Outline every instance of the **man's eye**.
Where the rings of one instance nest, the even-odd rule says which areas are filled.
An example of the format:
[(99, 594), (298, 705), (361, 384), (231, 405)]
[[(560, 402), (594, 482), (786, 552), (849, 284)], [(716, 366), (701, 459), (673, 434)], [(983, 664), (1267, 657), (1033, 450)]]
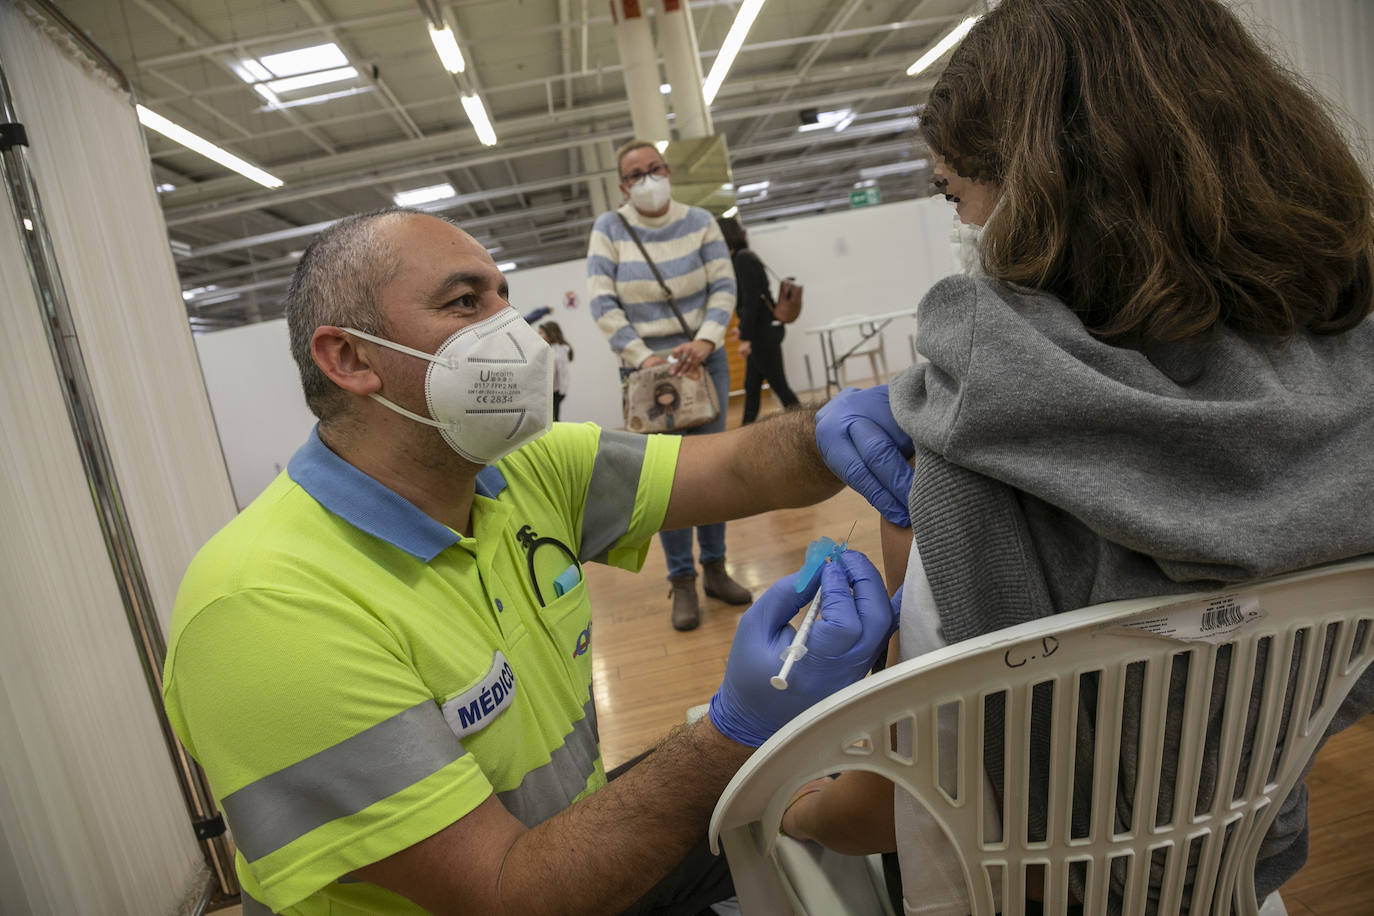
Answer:
[(477, 304), (477, 297), (472, 294), (466, 294), (450, 301), (448, 305), (457, 305), (464, 308), (474, 308)]

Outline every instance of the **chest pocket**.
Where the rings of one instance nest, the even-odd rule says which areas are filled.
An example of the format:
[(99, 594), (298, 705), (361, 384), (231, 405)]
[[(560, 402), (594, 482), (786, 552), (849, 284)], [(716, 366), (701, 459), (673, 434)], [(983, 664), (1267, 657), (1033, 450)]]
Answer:
[(592, 670), (591, 661), (592, 624), (587, 586), (583, 579), (579, 578), (572, 588), (538, 611), (545, 629), (549, 634), (573, 682), (580, 687), (590, 683)]
[(572, 549), (554, 537), (538, 537), (526, 530), (520, 534), (525, 545), (527, 571), (538, 606), (538, 616), (574, 682), (580, 684), (589, 681), (591, 674), (591, 631), (590, 608), (586, 585), (581, 567)]

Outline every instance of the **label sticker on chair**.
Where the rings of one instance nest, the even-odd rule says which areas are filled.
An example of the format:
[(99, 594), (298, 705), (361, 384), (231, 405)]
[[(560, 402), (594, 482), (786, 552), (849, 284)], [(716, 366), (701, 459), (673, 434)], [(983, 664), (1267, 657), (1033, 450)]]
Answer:
[(1203, 601), (1187, 602), (1160, 608), (1150, 616), (1104, 628), (1109, 632), (1123, 629), (1140, 631), (1163, 638), (1181, 641), (1218, 644), (1230, 641), (1238, 630), (1265, 616), (1256, 596), (1232, 594), (1220, 596)]

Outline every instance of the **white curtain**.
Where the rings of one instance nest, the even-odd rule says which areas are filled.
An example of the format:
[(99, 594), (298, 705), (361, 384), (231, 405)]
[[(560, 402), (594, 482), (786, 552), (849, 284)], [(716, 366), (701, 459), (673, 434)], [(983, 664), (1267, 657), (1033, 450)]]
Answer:
[[(6, 318), (0, 338), (0, 587), (0, 914), (169, 914), (181, 912), (204, 884), (207, 874), (166, 750), (102, 537), (30, 280), (12, 208), (0, 200), (0, 305)], [(235, 510), (194, 350), (140, 131), (131, 102), (50, 29), (42, 28), (9, 0), (0, 0), (0, 57), (31, 145), (29, 151), (125, 505), (164, 633), (180, 576), (194, 552)]]
[(1338, 109), (1353, 145), (1368, 169), (1374, 156), (1374, 67), (1374, 2), (1365, 0), (1228, 0), (1249, 26), (1258, 39), (1304, 77)]

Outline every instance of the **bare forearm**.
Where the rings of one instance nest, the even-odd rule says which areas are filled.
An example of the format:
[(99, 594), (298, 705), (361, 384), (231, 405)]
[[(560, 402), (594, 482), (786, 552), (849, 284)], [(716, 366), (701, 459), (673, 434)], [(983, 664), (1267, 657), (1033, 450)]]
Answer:
[(671, 870), (704, 835), (720, 792), (753, 750), (723, 737), (706, 719), (674, 731), (652, 754), (606, 787), (520, 836), (508, 851), (502, 866), (499, 890), (503, 913), (616, 913), (633, 903)]
[(797, 839), (810, 839), (842, 854), (857, 855), (894, 851), (896, 847), (893, 812), (893, 784), (884, 778), (865, 771), (848, 771), (820, 791), (803, 796), (788, 811), (783, 823), (785, 832)]
[(739, 473), (749, 486), (771, 491), (770, 499), (781, 506), (799, 506), (813, 504), (837, 493), (844, 485), (825, 464), (815, 440), (815, 407), (807, 407), (775, 414), (746, 428), (755, 438), (739, 455), (740, 462)]
[(816, 446), (814, 408), (785, 411), (748, 426), (715, 435), (684, 437), (664, 529), (676, 529), (740, 518), (776, 509), (815, 504), (839, 491), (843, 484), (826, 467)]
[(910, 556), (913, 537), (911, 529), (901, 527), (879, 516), (880, 540), (884, 577), (889, 593), (895, 593), (904, 580)]

